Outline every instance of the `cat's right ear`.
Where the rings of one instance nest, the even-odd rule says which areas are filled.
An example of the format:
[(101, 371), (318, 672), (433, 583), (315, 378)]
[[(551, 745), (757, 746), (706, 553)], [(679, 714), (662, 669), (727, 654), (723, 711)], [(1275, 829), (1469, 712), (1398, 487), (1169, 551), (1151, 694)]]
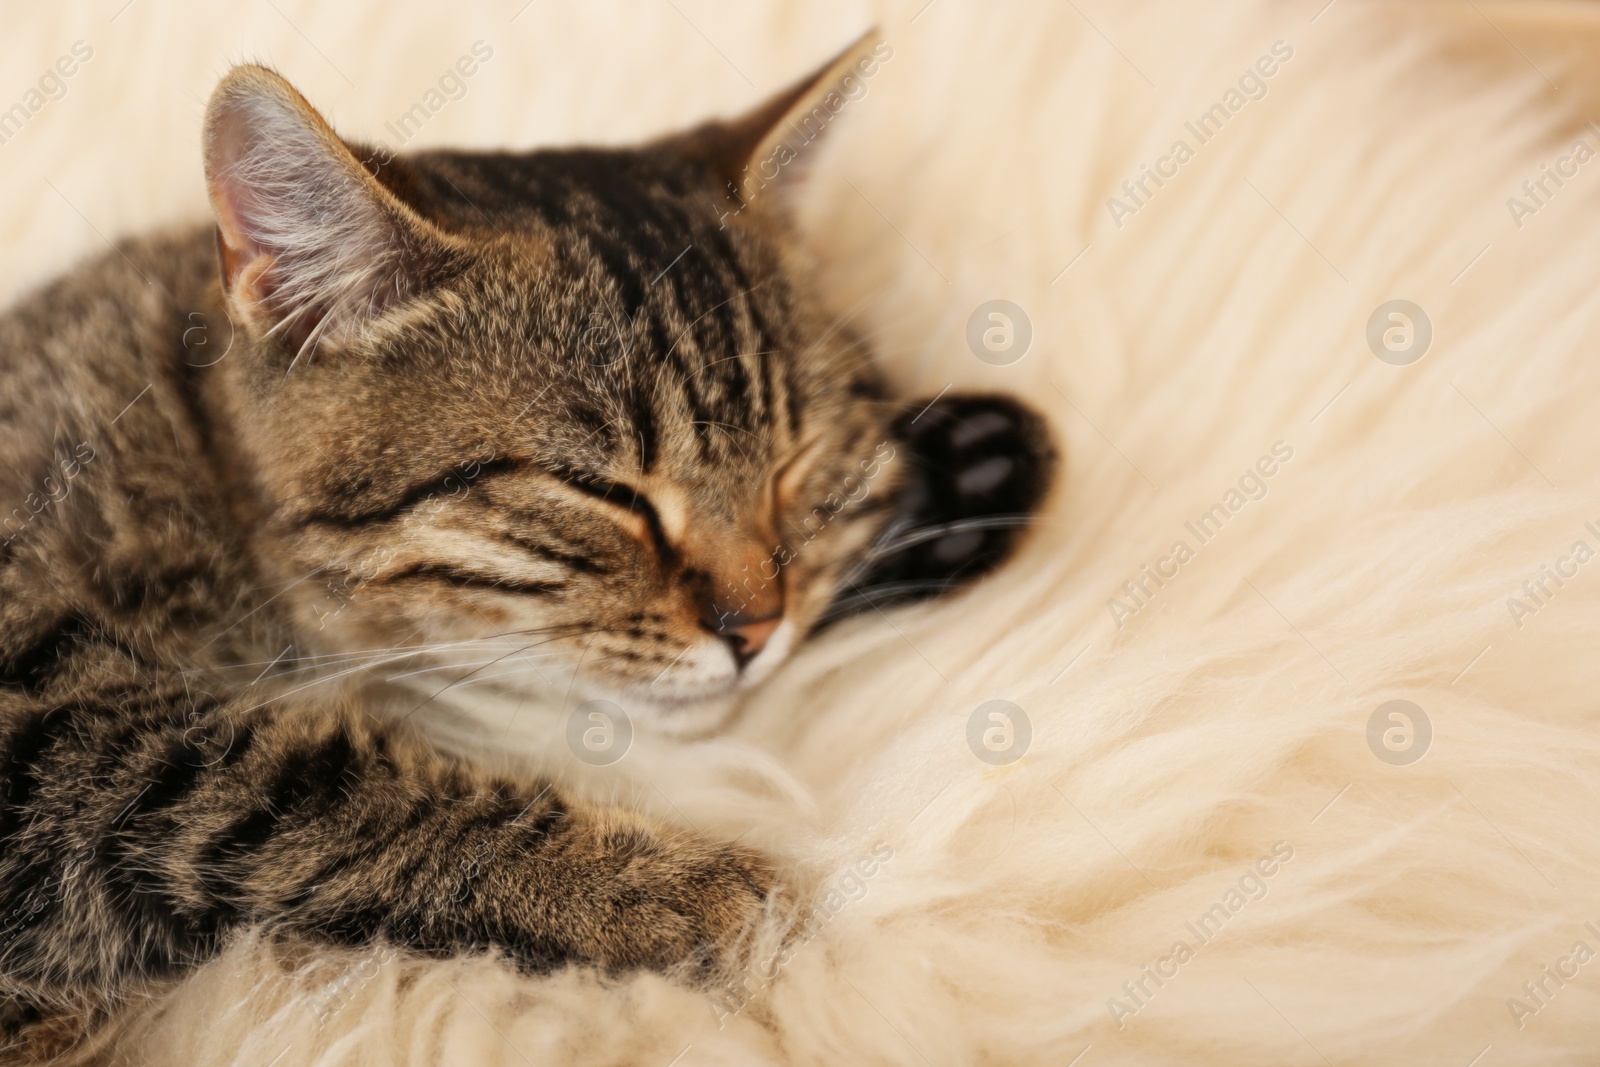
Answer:
[(839, 117), (866, 97), (883, 64), (894, 58), (894, 50), (875, 29), (869, 31), (815, 71), (745, 113), (731, 119), (714, 121), (656, 143), (708, 171), (727, 207), (724, 218), (752, 208), (765, 215), (787, 218), (794, 191), (801, 185), (817, 157), (817, 145)]
[(205, 174), (216, 219), (223, 290), (237, 315), (255, 336), (281, 336), (296, 359), (320, 347), (337, 347), (359, 333), (369, 320), (424, 287), (452, 258), (448, 240), (380, 184), (309, 103), (281, 75), (258, 65), (235, 67), (216, 88), (208, 105), (204, 131)]

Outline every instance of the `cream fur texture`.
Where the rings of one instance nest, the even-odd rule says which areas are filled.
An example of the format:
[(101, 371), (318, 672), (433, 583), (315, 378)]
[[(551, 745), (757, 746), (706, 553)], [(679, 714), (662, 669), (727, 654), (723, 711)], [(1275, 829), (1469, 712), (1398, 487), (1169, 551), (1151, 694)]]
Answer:
[[(674, 0), (210, 5), (111, 0), (10, 11), (0, 45), (4, 108), (81, 39), (94, 53), (0, 150), (0, 289), (9, 295), (122, 234), (205, 211), (197, 137), (205, 95), (233, 60), (274, 63), (347, 135), (378, 138), (480, 39), (494, 54), (411, 143), (497, 146), (635, 139), (753, 103), (877, 23), (895, 50), (810, 172), (801, 214), (826, 284), (909, 395), (956, 387), (1015, 391), (1050, 414), (1067, 456), (1063, 482), (1019, 560), (955, 600), (856, 619), (800, 651), (724, 736), (693, 744), (640, 738), (619, 764), (581, 779), (585, 787), (772, 851), (817, 908), (806, 942), (719, 1002), (655, 976), (605, 982), (579, 971), (521, 979), (490, 960), (411, 964), (385, 955), (305, 957), (247, 942), (139, 1012), (107, 1057), (132, 1064), (1057, 1064), (1437, 1064), (1455, 1067), (1574, 1062), (1600, 1045), (1600, 575), (1600, 252), (1600, 130), (1584, 79), (1598, 17), (1589, 3), (1379, 4), (1360, 0), (816, 3)], [(1007, 365), (979, 361), (966, 341), (970, 317), (995, 298), (1025, 310), (1032, 345)], [(578, 781), (557, 729), (526, 729), (494, 758), (543, 764)], [(1368, 319), (1395, 299), (1421, 307), (1432, 333), (1419, 361), (1419, 319), (1377, 318), (1375, 356)], [(1228, 121), (1204, 143), (1186, 127), (1217, 103)]]

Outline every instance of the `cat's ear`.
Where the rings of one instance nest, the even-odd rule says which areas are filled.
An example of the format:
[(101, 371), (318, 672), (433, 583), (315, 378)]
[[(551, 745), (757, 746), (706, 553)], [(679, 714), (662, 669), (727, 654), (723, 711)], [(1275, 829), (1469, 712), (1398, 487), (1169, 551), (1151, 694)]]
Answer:
[(818, 143), (834, 124), (869, 95), (871, 83), (895, 52), (874, 28), (814, 72), (737, 118), (711, 122), (662, 142), (663, 146), (708, 169), (732, 214), (750, 210), (781, 213), (816, 159)]
[(447, 240), (379, 183), (308, 102), (281, 76), (258, 65), (233, 68), (214, 91), (207, 110), (204, 132), (205, 171), (216, 220), (223, 289), (235, 311), (257, 336), (270, 333), (283, 337), (296, 357), (320, 346), (335, 347), (355, 336), (369, 319), (421, 289), (451, 257)]

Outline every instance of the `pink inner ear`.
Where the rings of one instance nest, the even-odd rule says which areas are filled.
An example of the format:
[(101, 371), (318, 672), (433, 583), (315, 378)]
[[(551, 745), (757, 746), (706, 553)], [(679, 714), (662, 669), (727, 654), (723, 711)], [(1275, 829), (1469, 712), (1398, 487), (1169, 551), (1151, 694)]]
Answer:
[(226, 176), (218, 176), (213, 192), (213, 199), (218, 221), (218, 244), (224, 292), (248, 303), (263, 302), (271, 295), (262, 287), (265, 271), (259, 268), (251, 272), (253, 285), (246, 292), (235, 289), (243, 272), (269, 253), (265, 247), (255, 239), (246, 221), (248, 208), (243, 203), (253, 198), (253, 194), (239, 183)]
[(315, 129), (316, 116), (296, 112), (291, 103), (269, 96), (246, 97), (226, 105), (213, 117), (207, 148), (211, 198), (217, 222), (220, 274), (225, 293), (245, 310), (258, 312), (263, 327), (275, 330), (297, 352), (319, 332), (329, 311), (321, 288), (341, 281), (337, 267), (351, 264), (350, 233), (316, 210), (330, 205), (351, 215), (369, 214), (371, 206), (342, 181), (337, 140), (319, 138)]
[[(210, 144), (211, 197), (219, 228), (219, 253), (224, 292), (246, 303), (265, 302), (271, 295), (266, 289), (265, 264), (256, 265), (256, 261), (271, 253), (258, 238), (260, 220), (264, 217), (266, 205), (261, 195), (237, 177), (238, 165), (251, 149), (250, 117), (244, 107), (233, 107), (215, 127)], [(245, 290), (237, 290), (242, 274), (247, 285)]]
[(297, 352), (308, 342), (325, 316), (325, 309), (317, 304), (304, 305), (290, 321), (279, 323), (277, 318), (287, 310), (279, 306), (276, 298), (280, 280), (277, 269), (278, 254), (257, 238), (257, 223), (266, 207), (261, 194), (234, 177), (231, 168), (224, 168), (214, 181), (213, 200), (218, 222), (218, 254), (224, 293), (243, 306), (262, 308), (288, 345)]
[(439, 250), (428, 227), (365, 171), (345, 143), (286, 82), (261, 68), (240, 68), (215, 93), (206, 122), (206, 167), (218, 229), (221, 278), (227, 294), (256, 326), (286, 340), (298, 353), (355, 337), (366, 321), (423, 284)]

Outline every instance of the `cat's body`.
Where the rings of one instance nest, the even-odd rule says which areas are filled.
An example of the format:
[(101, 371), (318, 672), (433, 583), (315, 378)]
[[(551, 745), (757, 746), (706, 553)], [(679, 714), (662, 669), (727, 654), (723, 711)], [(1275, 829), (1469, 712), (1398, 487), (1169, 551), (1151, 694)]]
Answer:
[[(4, 803), (0, 858), (0, 991), (57, 1007), (94, 1007), (93, 996), (168, 976), (209, 955), (228, 928), (255, 918), (354, 943), (382, 935), (421, 949), (496, 944), (538, 966), (569, 957), (666, 966), (758, 912), (767, 882), (750, 855), (677, 837), (617, 811), (586, 814), (550, 789), (472, 772), (359, 710), (295, 666), (302, 651), (275, 582), (254, 559), (236, 481), (226, 473), (229, 433), (207, 404), (194, 353), (180, 342), (195, 313), (226, 324), (215, 279), (214, 234), (207, 229), (134, 243), (38, 293), (0, 322), (12, 382), (33, 377), (39, 391), (9, 391), (6, 429), (30, 424), (18, 444), (87, 443), (66, 470), (46, 452), (0, 472), (8, 499), (55, 495), (4, 548), (0, 609), (5, 668), (0, 684)], [(680, 871), (686, 894), (648, 922), (636, 911)], [(525, 910), (540, 897), (579, 909), (568, 916), (491, 916), (483, 910)], [(563, 933), (587, 929), (612, 943), (561, 943)], [(465, 860), (488, 851), (499, 859), (486, 869)], [(641, 875), (636, 885), (615, 877), (632, 866)]]
[[(49, 1012), (99, 1013), (144, 983), (178, 976), (247, 924), (348, 944), (382, 938), (423, 952), (494, 946), (532, 968), (574, 959), (616, 967), (717, 966), (772, 901), (768, 868), (752, 853), (576, 801), (546, 784), (492, 775), (440, 754), (417, 736), (407, 708), (372, 697), (340, 677), (424, 676), (429, 691), (497, 670), (504, 686), (559, 707), (600, 694), (665, 727), (711, 725), (853, 586), (881, 573), (916, 590), (991, 566), (1009, 540), (1000, 522), (957, 558), (914, 559), (930, 539), (874, 554), (891, 525), (1027, 509), (1042, 493), (1048, 461), (1028, 417), (997, 402), (905, 408), (888, 403), (859, 343), (806, 297), (770, 212), (728, 212), (719, 174), (773, 144), (770, 129), (827, 84), (821, 75), (740, 123), (709, 127), (637, 152), (442, 153), (392, 160), (346, 150), (284, 82), (256, 67), (225, 80), (208, 117), (208, 166), (219, 223), (125, 243), (0, 315), (0, 497), (7, 520), (0, 555), (0, 1008), (9, 1026)], [(1010, 457), (1015, 470), (972, 500), (950, 504), (928, 488), (953, 472), (917, 471), (915, 440), (952, 423), (965, 450)]]

